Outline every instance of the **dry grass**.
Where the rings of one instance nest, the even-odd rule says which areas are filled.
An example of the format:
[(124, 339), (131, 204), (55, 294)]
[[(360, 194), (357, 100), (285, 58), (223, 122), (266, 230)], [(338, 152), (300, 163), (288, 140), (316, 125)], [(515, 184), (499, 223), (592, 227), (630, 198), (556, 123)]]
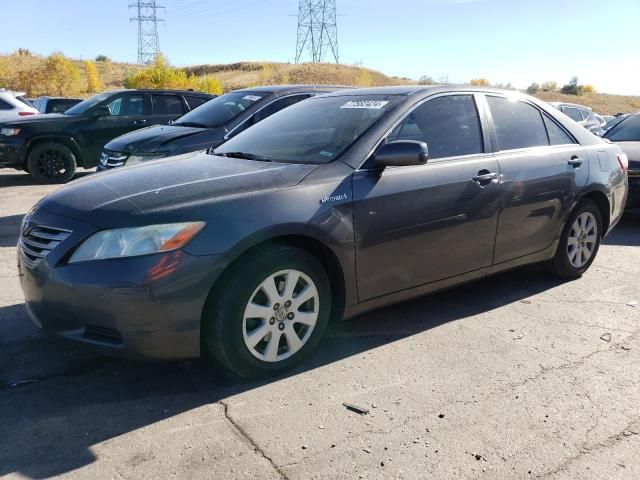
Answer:
[(633, 113), (640, 110), (640, 97), (593, 93), (586, 93), (580, 96), (563, 94), (558, 92), (540, 92), (534, 95), (545, 101), (551, 102), (555, 101), (581, 104), (590, 107), (597, 113), (604, 115), (613, 115), (617, 113)]
[[(266, 62), (239, 62), (231, 64), (209, 64), (184, 67), (186, 73), (201, 76), (215, 76), (221, 83), (224, 91), (261, 85), (288, 84), (324, 84), (354, 86), (382, 86), (417, 83), (412, 79), (387, 76), (380, 72), (356, 66), (329, 64), (297, 64)], [(598, 113), (603, 114), (628, 113), (640, 110), (640, 97), (591, 93), (587, 93), (581, 96), (565, 95), (558, 92), (540, 92), (535, 96), (546, 101), (560, 101), (583, 104), (591, 107)], [(144, 68), (140, 65), (113, 62), (96, 62), (100, 79), (105, 90), (123, 88), (126, 73)], [(29, 72), (34, 72), (45, 63), (46, 58), (34, 55), (16, 55), (4, 56), (0, 55), (0, 68), (3, 62), (13, 72), (26, 72), (22, 79), (29, 78)], [(82, 81), (86, 84), (85, 73), (80, 60), (72, 60), (82, 73)], [(10, 88), (20, 88), (12, 85), (5, 85)]]

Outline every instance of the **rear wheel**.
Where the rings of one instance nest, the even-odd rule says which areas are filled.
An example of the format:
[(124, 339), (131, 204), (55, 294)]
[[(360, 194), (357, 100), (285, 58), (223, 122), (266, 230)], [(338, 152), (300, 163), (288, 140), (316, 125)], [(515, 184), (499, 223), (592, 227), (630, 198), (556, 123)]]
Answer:
[(296, 366), (315, 349), (326, 328), (331, 310), (330, 284), (326, 271), (314, 257), (305, 251), (295, 247), (282, 245), (272, 246), (250, 254), (223, 279), (223, 284), (213, 292), (205, 310), (202, 333), (205, 346), (214, 357), (236, 374), (250, 378), (263, 378), (279, 374)]
[(579, 204), (569, 218), (563, 231), (558, 249), (554, 258), (550, 263), (551, 270), (556, 275), (563, 278), (579, 278), (592, 264), (597, 254), (602, 236), (602, 217), (598, 207), (594, 202), (586, 200)]
[(49, 184), (57, 184), (66, 183), (72, 179), (75, 174), (76, 168), (76, 161), (75, 156), (71, 150), (63, 144), (54, 142), (48, 142), (39, 144), (32, 148), (28, 155), (27, 162), (27, 170), (38, 183)]

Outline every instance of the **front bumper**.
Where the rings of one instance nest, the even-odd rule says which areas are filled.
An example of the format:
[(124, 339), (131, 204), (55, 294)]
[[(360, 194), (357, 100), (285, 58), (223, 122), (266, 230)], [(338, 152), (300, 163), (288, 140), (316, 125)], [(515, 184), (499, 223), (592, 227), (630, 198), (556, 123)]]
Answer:
[(9, 137), (0, 136), (0, 168), (7, 168), (5, 167), (22, 169), (23, 165), (22, 156), (23, 142), (20, 140), (13, 139)]
[(46, 332), (73, 342), (83, 344), (109, 355), (149, 359), (173, 359), (198, 357), (200, 353), (200, 328), (203, 309), (212, 286), (223, 268), (220, 256), (193, 256), (181, 251), (146, 256), (68, 264), (64, 261), (71, 250), (81, 241), (96, 230), (92, 227), (70, 219), (39, 212), (30, 221), (38, 225), (52, 225), (72, 231), (70, 236), (35, 264), (18, 247), (18, 264), (21, 284), (28, 312), (36, 324)]

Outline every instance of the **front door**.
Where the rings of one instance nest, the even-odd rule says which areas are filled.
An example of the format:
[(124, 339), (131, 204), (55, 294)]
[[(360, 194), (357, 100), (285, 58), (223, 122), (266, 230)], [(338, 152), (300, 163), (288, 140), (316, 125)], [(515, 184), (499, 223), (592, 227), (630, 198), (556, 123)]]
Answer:
[(110, 100), (106, 105), (110, 109), (111, 115), (92, 119), (83, 133), (83, 139), (87, 149), (90, 153), (90, 158), (84, 160), (87, 165), (96, 165), (104, 145), (113, 139), (124, 134), (147, 126), (151, 113), (151, 107), (148, 95), (137, 93), (125, 93)]
[(588, 159), (581, 146), (552, 118), (537, 107), (527, 101), (514, 101), (501, 96), (486, 96), (495, 131), (496, 155), (502, 175), (501, 210), (496, 240), (495, 263), (500, 263), (541, 251), (551, 246), (562, 226), (562, 222), (579, 189), (585, 185), (588, 179)]
[(390, 134), (385, 141), (408, 140), (422, 140), (429, 146), (429, 162), (424, 166), (390, 167), (383, 170), (365, 169), (354, 173), (353, 182), (359, 300), (363, 301), (482, 268), (492, 265), (497, 222), (500, 188), (498, 163), (484, 146), (484, 138), (474, 96), (457, 94), (432, 98), (414, 109)]

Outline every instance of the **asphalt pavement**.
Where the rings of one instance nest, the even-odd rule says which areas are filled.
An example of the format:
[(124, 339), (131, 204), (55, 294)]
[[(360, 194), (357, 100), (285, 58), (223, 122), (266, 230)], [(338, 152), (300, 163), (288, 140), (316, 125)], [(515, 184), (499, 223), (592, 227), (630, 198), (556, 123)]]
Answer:
[[(538, 266), (524, 268), (331, 325), (315, 356), (290, 375), (264, 382), (240, 382), (224, 375), (217, 366), (200, 360), (162, 363), (138, 363), (102, 357), (43, 337), (27, 316), (17, 276), (15, 246), (22, 217), (42, 196), (60, 187), (35, 185), (25, 173), (0, 170), (0, 478), (83, 478), (342, 479), (362, 478), (433, 479), (470, 478), (631, 479), (640, 477), (640, 217), (628, 216), (604, 242), (592, 268), (579, 280), (564, 283), (550, 277)], [(345, 402), (369, 411), (361, 414), (343, 406)]]

